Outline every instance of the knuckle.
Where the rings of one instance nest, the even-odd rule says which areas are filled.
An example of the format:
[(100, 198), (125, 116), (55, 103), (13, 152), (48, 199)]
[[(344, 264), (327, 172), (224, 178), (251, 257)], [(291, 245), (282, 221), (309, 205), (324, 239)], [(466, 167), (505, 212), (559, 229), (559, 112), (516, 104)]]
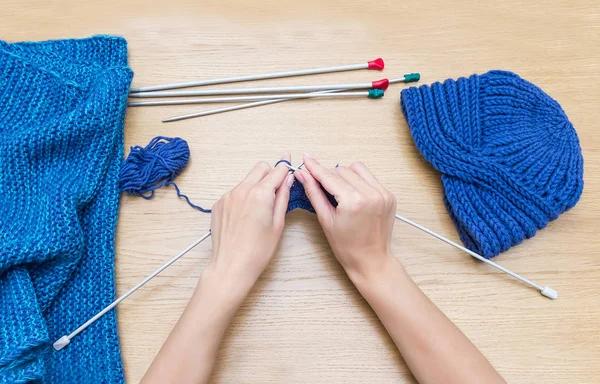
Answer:
[(270, 170), (271, 166), (265, 161), (261, 161), (257, 163), (257, 167), (260, 169), (265, 170)]
[(324, 172), (323, 179), (323, 180), (330, 181), (340, 178), (339, 174), (338, 173), (339, 171), (337, 167), (335, 170), (327, 170), (325, 174)]
[(263, 202), (261, 201), (266, 201), (270, 200), (273, 196), (273, 192), (272, 189), (262, 185), (258, 185), (251, 189), (251, 195), (254, 199)]
[(235, 187), (231, 192), (233, 192), (238, 193), (247, 191), (248, 189), (252, 187), (252, 184), (246, 181), (243, 181)]
[(309, 199), (312, 199), (314, 196), (315, 198), (315, 190), (314, 186), (310, 183), (308, 183), (304, 185), (304, 189), (305, 193)]
[(244, 185), (240, 185), (225, 195), (225, 199), (228, 200), (232, 199), (235, 200), (241, 197), (245, 194), (246, 187)]
[(385, 193), (381, 195), (382, 202), (385, 207), (390, 206), (392, 203), (392, 198), (389, 193)]
[(355, 171), (359, 169), (363, 166), (364, 166), (364, 163), (360, 162), (353, 162), (350, 167), (351, 169)]
[(391, 193), (390, 192), (386, 192), (384, 195), (385, 202), (387, 206), (395, 206), (396, 204), (396, 200), (395, 196)]
[(357, 192), (356, 191), (353, 195), (352, 200), (353, 201), (352, 208), (353, 211), (360, 211), (364, 209), (368, 206), (368, 201), (366, 197), (361, 194)]
[(376, 206), (378, 207), (382, 207), (386, 205), (386, 201), (384, 195), (377, 193), (378, 194), (374, 195), (373, 200)]
[(345, 172), (349, 170), (350, 169), (346, 166), (343, 166), (341, 165), (334, 168), (334, 172), (338, 173), (343, 172)]
[(281, 232), (284, 228), (285, 224), (285, 220), (275, 220), (273, 223), (273, 227), (276, 231)]

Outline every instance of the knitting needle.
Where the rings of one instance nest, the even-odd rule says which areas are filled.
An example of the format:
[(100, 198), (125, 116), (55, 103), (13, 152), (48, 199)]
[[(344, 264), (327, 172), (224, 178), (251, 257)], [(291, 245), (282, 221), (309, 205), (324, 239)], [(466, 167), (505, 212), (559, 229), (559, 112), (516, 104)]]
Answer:
[(384, 67), (384, 61), (380, 57), (366, 63), (328, 67), (289, 71), (231, 77), (187, 82), (172, 83), (160, 85), (131, 88), (130, 92), (145, 92), (199, 86), (219, 84), (277, 78), (318, 74), (356, 70), (367, 69), (382, 70)]
[(296, 86), (270, 87), (256, 88), (220, 89), (209, 89), (186, 91), (169, 91), (147, 92), (129, 93), (129, 97), (145, 98), (164, 97), (202, 96), (241, 94), (268, 93), (285, 92), (299, 92), (329, 90), (364, 89), (379, 89), (386, 90), (390, 84), (389, 79), (383, 79), (367, 83), (340, 84), (318, 85)]
[[(178, 121), (186, 119), (210, 115), (220, 113), (249, 108), (264, 105), (272, 104), (290, 100), (295, 100), (293, 99), (283, 98), (281, 99), (277, 99), (248, 103), (232, 106), (225, 107), (203, 111), (169, 117), (162, 120), (163, 123)], [(407, 74), (402, 78), (389, 80), (389, 84), (414, 82), (420, 80), (420, 75), (417, 73), (410, 73), (412, 74)], [(350, 89), (341, 89), (343, 90), (323, 91), (317, 93), (329, 93), (347, 91)]]
[(547, 286), (541, 286), (518, 274), (492, 261), (487, 259), (472, 251), (420, 225), (406, 218), (396, 214), (395, 217), (400, 220), (416, 228), (421, 230), (438, 239), (454, 247), (467, 253), (473, 257), (505, 273), (538, 290), (542, 295), (551, 299), (557, 299), (558, 295), (557, 291)]
[(101, 317), (106, 313), (115, 307), (121, 302), (161, 272), (197, 246), (199, 244), (211, 235), (210, 229), (209, 231), (174, 257), (124, 294), (91, 318), (69, 335), (64, 335), (53, 343), (53, 348), (58, 351), (60, 350), (69, 344), (72, 338), (76, 336)]
[[(220, 113), (254, 107), (264, 105), (272, 104), (295, 99), (290, 99), (286, 98), (284, 99), (277, 99), (247, 103), (233, 106), (225, 107), (198, 112), (180, 115), (175, 116), (163, 119), (162, 122), (172, 122), (192, 118), (210, 115)], [(318, 93), (327, 93), (340, 92), (345, 90), (335, 90), (333, 91), (329, 91), (315, 92)]]
[[(485, 258), (478, 254), (432, 231), (425, 227), (397, 214), (394, 216), (399, 220), (416, 228), (456, 248), (465, 252), (475, 258), (505, 273), (530, 286), (538, 290), (544, 296), (554, 300), (558, 295), (557, 291), (547, 286), (541, 286), (494, 262)], [(299, 167), (293, 167), (284, 163), (291, 170), (297, 171)]]
[(147, 101), (135, 102), (128, 102), (127, 106), (152, 106), (175, 105), (193, 104), (214, 103), (221, 103), (242, 101), (267, 100), (282, 98), (291, 99), (297, 99), (323, 97), (357, 97), (380, 98), (384, 96), (384, 91), (379, 89), (370, 89), (369, 91), (334, 93), (311, 93), (289, 94), (262, 95), (231, 97), (204, 98), (194, 99), (172, 100)]

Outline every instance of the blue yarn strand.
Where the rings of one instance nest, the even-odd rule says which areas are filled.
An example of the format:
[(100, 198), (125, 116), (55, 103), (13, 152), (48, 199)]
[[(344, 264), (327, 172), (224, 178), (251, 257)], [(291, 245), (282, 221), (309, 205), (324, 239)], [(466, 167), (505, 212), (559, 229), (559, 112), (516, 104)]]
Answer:
[(206, 209), (191, 202), (187, 195), (181, 193), (179, 187), (173, 182), (167, 182), (166, 185), (173, 185), (179, 198), (184, 198), (189, 205), (194, 208), (204, 213), (210, 213), (213, 211), (210, 209)]

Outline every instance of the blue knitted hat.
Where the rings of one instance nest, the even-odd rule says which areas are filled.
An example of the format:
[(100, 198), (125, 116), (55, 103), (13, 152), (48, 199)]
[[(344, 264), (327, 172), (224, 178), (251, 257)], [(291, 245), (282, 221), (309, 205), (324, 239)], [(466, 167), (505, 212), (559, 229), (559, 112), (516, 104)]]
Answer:
[(491, 71), (484, 74), (407, 89), (401, 92), (401, 107), (409, 126), (416, 145), (422, 154), (442, 175), (445, 205), (458, 230), (461, 239), (468, 248), (487, 258), (491, 258), (530, 237), (577, 203), (583, 190), (583, 160), (577, 134), (559, 104), (535, 85), (510, 72), (502, 71)]
[(0, 383), (122, 383), (124, 378), (120, 354), (115, 311), (109, 312), (64, 350), (55, 351), (50, 344), (57, 338), (74, 330), (115, 298), (114, 263), (114, 237), (119, 205), (118, 174), (123, 155), (123, 131), (127, 96), (133, 73), (127, 65), (127, 42), (119, 37), (97, 36), (87, 39), (47, 41), (36, 43), (8, 43), (0, 41), (0, 220)]

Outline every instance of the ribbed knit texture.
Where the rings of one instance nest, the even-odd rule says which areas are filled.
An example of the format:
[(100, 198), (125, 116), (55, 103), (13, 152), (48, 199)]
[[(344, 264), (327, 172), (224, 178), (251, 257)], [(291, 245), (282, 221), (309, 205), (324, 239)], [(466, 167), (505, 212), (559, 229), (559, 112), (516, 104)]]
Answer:
[(465, 246), (487, 258), (491, 258), (530, 237), (577, 203), (583, 190), (583, 160), (577, 134), (559, 104), (535, 85), (510, 72), (502, 71), (491, 71), (485, 74), (436, 83), (430, 86), (412, 87), (401, 92), (401, 106), (416, 145), (422, 154), (442, 175), (445, 204)]
[(114, 239), (119, 200), (117, 178), (123, 155), (123, 127), (128, 89), (133, 74), (128, 67), (126, 40), (116, 37), (99, 36), (86, 39), (11, 44), (0, 41), (0, 208), (0, 383), (116, 383), (124, 381), (119, 345), (115, 312), (111, 311), (81, 334), (65, 349), (55, 352), (50, 345), (57, 338), (72, 331), (115, 298), (114, 265)]

